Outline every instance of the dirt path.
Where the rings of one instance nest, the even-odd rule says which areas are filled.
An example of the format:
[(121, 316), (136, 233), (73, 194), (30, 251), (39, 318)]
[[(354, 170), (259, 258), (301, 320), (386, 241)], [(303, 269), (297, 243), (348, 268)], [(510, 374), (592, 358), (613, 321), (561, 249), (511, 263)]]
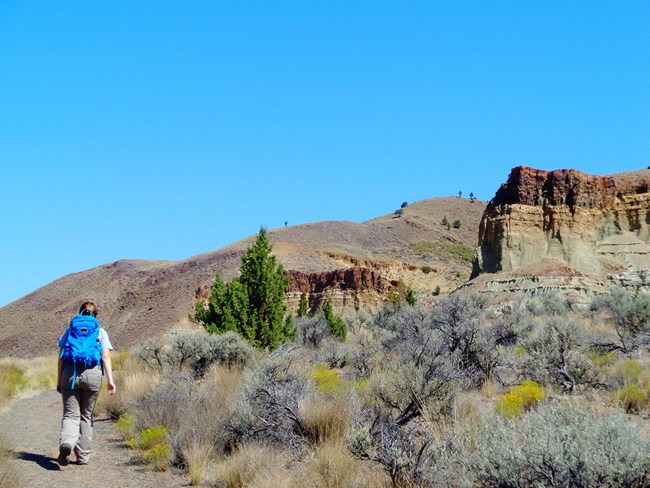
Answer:
[(184, 475), (154, 472), (151, 468), (140, 463), (133, 452), (129, 451), (114, 430), (111, 422), (104, 418), (96, 418), (93, 445), (93, 451), (89, 465), (80, 467), (72, 462), (66, 467), (60, 467), (55, 460), (58, 455), (58, 441), (62, 408), (60, 395), (53, 391), (47, 391), (32, 397), (15, 401), (9, 410), (0, 414), (0, 431), (6, 435), (14, 448), (18, 458), (12, 461), (16, 463), (23, 477), (24, 483), (20, 486), (29, 487), (68, 488), (72, 487), (87, 488), (158, 488), (169, 487), (173, 488), (189, 486), (189, 478)]

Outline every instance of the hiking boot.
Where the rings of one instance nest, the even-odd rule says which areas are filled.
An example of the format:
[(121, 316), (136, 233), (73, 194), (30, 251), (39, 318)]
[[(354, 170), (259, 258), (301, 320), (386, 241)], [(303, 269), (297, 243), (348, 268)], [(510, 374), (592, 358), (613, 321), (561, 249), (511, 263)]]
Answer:
[(71, 446), (68, 444), (61, 444), (59, 450), (59, 455), (57, 459), (58, 464), (61, 466), (67, 466), (69, 461), (68, 458), (71, 452)]

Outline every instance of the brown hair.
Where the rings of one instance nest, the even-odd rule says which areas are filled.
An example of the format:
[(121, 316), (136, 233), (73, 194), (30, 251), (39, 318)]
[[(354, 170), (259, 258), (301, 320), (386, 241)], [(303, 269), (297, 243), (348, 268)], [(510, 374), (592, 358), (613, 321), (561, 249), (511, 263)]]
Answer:
[(82, 315), (92, 315), (93, 317), (97, 317), (97, 308), (94, 303), (90, 302), (84, 302), (81, 306), (79, 310), (79, 314)]

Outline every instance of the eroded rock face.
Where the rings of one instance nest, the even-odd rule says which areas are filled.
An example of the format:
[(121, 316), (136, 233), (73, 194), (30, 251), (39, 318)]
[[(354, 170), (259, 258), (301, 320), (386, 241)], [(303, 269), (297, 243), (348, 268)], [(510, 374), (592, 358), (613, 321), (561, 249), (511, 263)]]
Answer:
[(473, 278), (482, 273), (511, 272), (544, 258), (553, 258), (565, 262), (578, 271), (589, 274), (604, 276), (620, 273), (650, 270), (650, 195), (648, 191), (650, 180), (650, 169), (607, 176), (588, 175), (576, 170), (543, 171), (521, 166), (513, 169), (509, 177), (486, 208), (479, 228), (479, 246), (474, 266)]
[(307, 296), (309, 305), (312, 310), (318, 308), (329, 298), (332, 302), (333, 307), (339, 310), (366, 308), (375, 308), (382, 304), (387, 296), (399, 285), (397, 281), (387, 280), (371, 269), (359, 267), (331, 271), (310, 273), (292, 270), (284, 271), (290, 280), (287, 290), (287, 303), (290, 309), (295, 310), (298, 306), (300, 297), (304, 292)]

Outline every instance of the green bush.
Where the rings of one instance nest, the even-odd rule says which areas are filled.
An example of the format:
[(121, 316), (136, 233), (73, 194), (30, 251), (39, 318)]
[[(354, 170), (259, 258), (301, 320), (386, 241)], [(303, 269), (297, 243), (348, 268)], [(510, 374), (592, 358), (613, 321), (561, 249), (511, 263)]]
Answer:
[(628, 413), (638, 413), (648, 402), (648, 396), (637, 384), (633, 383), (616, 390), (613, 394), (613, 401), (618, 404)]
[(26, 388), (27, 384), (27, 381), (24, 377), (24, 372), (15, 366), (8, 366), (0, 369), (0, 403), (6, 402), (15, 396), (20, 391)]
[(148, 450), (159, 444), (165, 443), (170, 433), (165, 427), (158, 425), (147, 429), (142, 430), (138, 435), (127, 442), (127, 446), (132, 449)]
[(133, 438), (137, 430), (137, 418), (128, 412), (119, 417), (119, 418), (115, 423), (115, 427), (122, 436), (123, 438), (128, 439)]
[(344, 387), (344, 384), (340, 377), (340, 373), (338, 370), (330, 369), (322, 365), (318, 365), (315, 371), (312, 373), (311, 378), (316, 384), (317, 390), (324, 393), (329, 393)]
[(144, 452), (143, 459), (147, 464), (151, 464), (158, 471), (165, 471), (170, 463), (172, 451), (170, 446), (166, 441), (153, 446)]
[(286, 320), (285, 294), (290, 279), (284, 274), (283, 266), (276, 262), (266, 230), (261, 228), (255, 242), (241, 257), (240, 276), (236, 277), (229, 283), (224, 283), (218, 272), (211, 288), (211, 295), (207, 304), (199, 300), (196, 305), (196, 312), (192, 319), (196, 322), (203, 324), (207, 331), (213, 333), (222, 333), (228, 331), (236, 331), (252, 345), (261, 349), (267, 348), (272, 350), (292, 340), (295, 335), (295, 330), (290, 320)]

